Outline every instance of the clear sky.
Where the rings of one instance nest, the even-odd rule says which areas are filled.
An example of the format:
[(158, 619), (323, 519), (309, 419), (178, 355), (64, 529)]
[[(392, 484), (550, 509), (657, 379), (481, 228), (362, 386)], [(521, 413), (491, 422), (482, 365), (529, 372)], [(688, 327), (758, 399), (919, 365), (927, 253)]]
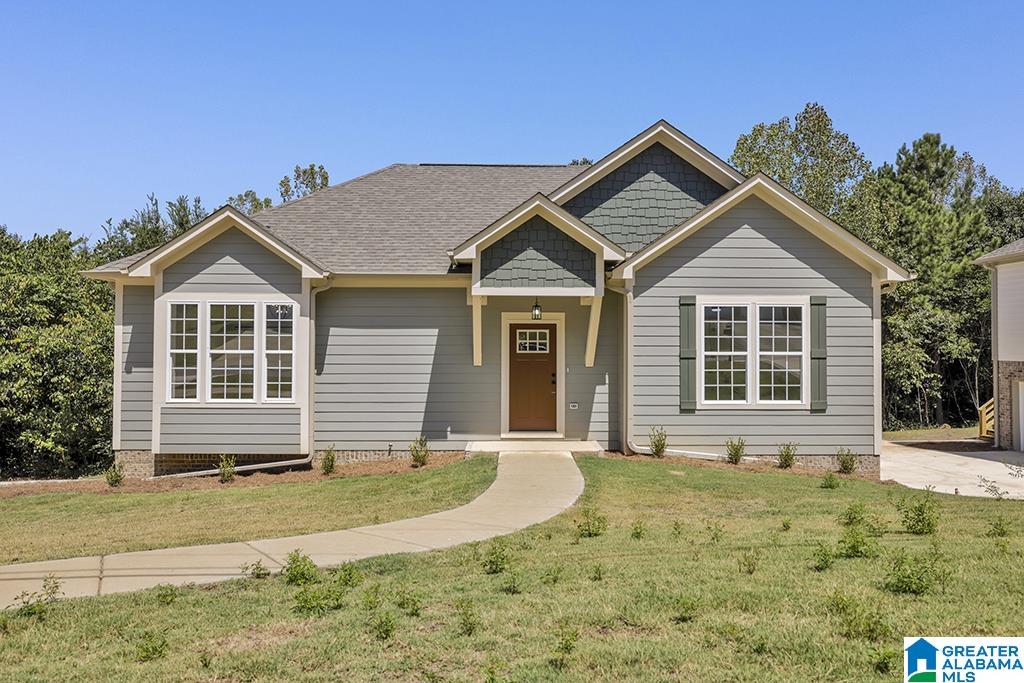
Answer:
[(819, 101), (875, 164), (892, 159), (900, 144), (931, 130), (984, 163), (992, 173), (1014, 188), (1024, 185), (1024, 77), (1024, 7), (1019, 3), (863, 1), (606, 3), (518, 2), (315, 3), (123, 2), (55, 3), (0, 0), (0, 223), (25, 236), (65, 227), (80, 235), (102, 236), (101, 222), (129, 215), (153, 191), (163, 201), (179, 194), (200, 195), (209, 210), (246, 187), (277, 199), (276, 181), (297, 163), (323, 162), (335, 183), (394, 162), (563, 163), (582, 155), (598, 158), (662, 116), (724, 158), (731, 153), (736, 137), (754, 124), (797, 113), (807, 101)]

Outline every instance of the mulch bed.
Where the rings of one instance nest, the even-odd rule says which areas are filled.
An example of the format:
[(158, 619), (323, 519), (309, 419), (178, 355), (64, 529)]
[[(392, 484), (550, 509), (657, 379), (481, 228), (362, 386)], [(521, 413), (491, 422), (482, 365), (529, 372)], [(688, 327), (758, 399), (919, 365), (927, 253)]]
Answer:
[[(604, 453), (603, 457), (618, 459), (667, 463), (677, 463), (683, 465), (713, 469), (764, 473), (769, 472), (792, 474), (820, 479), (826, 473), (825, 469), (795, 465), (787, 469), (780, 469), (772, 461), (750, 461), (735, 465), (729, 463), (725, 461), (707, 460), (682, 456), (667, 455), (663, 458), (658, 459), (648, 455), (626, 455), (620, 452), (609, 452)], [(837, 476), (846, 479), (858, 479), (878, 483), (879, 478), (877, 473), (858, 473), (847, 475), (836, 472)]]
[(59, 482), (40, 482), (0, 486), (0, 499), (26, 495), (53, 493), (82, 493), (105, 494), (134, 493), (155, 493), (159, 492), (266, 486), (283, 483), (303, 483), (358, 476), (395, 474), (407, 472), (436, 469), (464, 459), (463, 453), (439, 453), (431, 455), (427, 465), (421, 468), (413, 468), (409, 459), (397, 460), (338, 463), (334, 474), (324, 475), (317, 469), (291, 470), (279, 472), (264, 472), (238, 473), (233, 482), (221, 485), (216, 476), (152, 480), (136, 479), (126, 479), (120, 487), (112, 488), (101, 478)]

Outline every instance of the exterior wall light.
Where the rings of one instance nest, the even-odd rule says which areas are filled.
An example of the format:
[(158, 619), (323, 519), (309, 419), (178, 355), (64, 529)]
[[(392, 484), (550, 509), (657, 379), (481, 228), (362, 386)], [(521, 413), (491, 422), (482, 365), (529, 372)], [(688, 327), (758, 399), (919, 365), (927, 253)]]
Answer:
[(532, 307), (531, 312), (531, 320), (542, 320), (542, 308), (537, 299), (535, 299), (535, 302)]

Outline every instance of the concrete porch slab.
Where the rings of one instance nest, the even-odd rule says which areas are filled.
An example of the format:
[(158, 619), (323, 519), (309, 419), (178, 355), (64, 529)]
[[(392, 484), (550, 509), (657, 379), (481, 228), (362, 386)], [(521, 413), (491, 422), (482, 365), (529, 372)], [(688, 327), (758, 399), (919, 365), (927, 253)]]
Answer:
[(486, 441), (474, 441), (468, 442), (465, 449), (467, 453), (493, 452), (506, 453), (555, 453), (567, 451), (573, 453), (600, 453), (604, 451), (598, 442), (594, 441), (555, 439), (541, 439), (526, 438), (522, 439), (506, 439)]

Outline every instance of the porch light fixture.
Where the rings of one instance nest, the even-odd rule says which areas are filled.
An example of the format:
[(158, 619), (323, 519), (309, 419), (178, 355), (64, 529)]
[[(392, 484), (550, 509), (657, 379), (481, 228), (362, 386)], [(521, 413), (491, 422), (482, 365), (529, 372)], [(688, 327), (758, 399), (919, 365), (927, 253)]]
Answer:
[(535, 297), (535, 302), (532, 307), (531, 312), (531, 320), (542, 320), (542, 308), (538, 301)]

